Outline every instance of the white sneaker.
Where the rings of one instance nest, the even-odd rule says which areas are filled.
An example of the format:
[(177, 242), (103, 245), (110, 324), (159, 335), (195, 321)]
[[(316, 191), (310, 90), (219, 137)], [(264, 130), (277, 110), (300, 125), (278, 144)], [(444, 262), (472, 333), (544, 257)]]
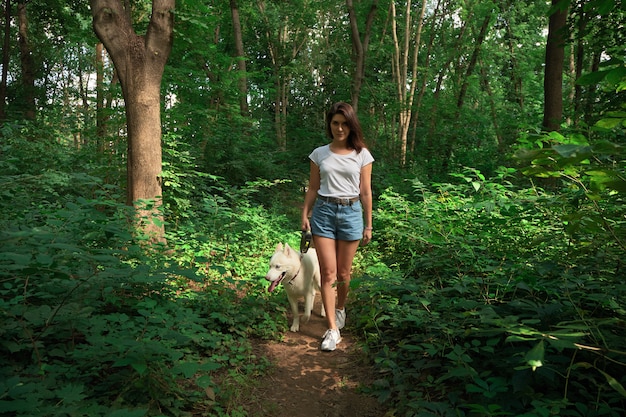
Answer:
[(343, 329), (345, 325), (346, 319), (346, 312), (345, 308), (343, 309), (336, 309), (336, 325), (339, 330)]
[(333, 351), (336, 349), (336, 345), (341, 341), (340, 331), (336, 329), (328, 329), (323, 336), (323, 340), (321, 344), (321, 351)]

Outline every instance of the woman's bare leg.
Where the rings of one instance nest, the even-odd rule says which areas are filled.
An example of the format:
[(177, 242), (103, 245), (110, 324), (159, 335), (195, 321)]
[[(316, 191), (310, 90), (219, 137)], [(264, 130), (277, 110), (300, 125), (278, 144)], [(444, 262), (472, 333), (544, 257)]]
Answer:
[(336, 308), (341, 310), (345, 308), (350, 283), (353, 260), (359, 245), (359, 240), (355, 241), (337, 241), (337, 303)]
[(337, 279), (337, 243), (334, 239), (326, 238), (318, 236), (314, 236), (315, 243), (315, 247), (319, 261), (321, 278), (321, 292), (322, 300), (326, 313), (326, 317), (329, 329), (337, 329), (335, 319), (336, 292), (334, 286)]
[[(344, 309), (348, 293), (353, 260), (359, 245), (359, 241), (337, 241), (333, 239), (315, 236), (315, 246), (320, 266), (321, 280), (321, 292), (323, 304), (326, 312), (326, 317), (329, 329), (336, 329), (336, 319), (335, 308)], [(335, 290), (335, 283), (339, 284)]]

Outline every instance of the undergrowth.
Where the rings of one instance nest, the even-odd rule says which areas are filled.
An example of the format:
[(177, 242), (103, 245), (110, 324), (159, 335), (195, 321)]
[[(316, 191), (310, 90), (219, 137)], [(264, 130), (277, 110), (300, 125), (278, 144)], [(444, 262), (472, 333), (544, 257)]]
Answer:
[(185, 229), (172, 232), (169, 248), (147, 250), (135, 241), (128, 220), (132, 215), (122, 203), (120, 190), (96, 177), (78, 173), (64, 174), (59, 168), (69, 163), (60, 151), (50, 165), (31, 165), (23, 169), (11, 169), (20, 154), (32, 143), (16, 141), (3, 149), (2, 212), (7, 214), (0, 222), (0, 416), (143, 416), (236, 415), (234, 381), (250, 379), (264, 371), (269, 364), (252, 351), (251, 339), (274, 337), (286, 328), (285, 310), (276, 298), (266, 297), (258, 272), (265, 260), (258, 254), (268, 250), (263, 240), (245, 240), (245, 233), (262, 233), (251, 221), (262, 216), (256, 209), (222, 203), (210, 207), (227, 221), (214, 229), (205, 226), (185, 241), (180, 238)]
[[(89, 154), (69, 153), (59, 144), (45, 144), (13, 138), (2, 145), (0, 163), (0, 242), (0, 416), (246, 416), (238, 401), (271, 364), (254, 353), (251, 340), (277, 338), (288, 328), (283, 297), (267, 297), (263, 276), (275, 244), (286, 241), (297, 247), (297, 207), (285, 205), (284, 200), (299, 201), (297, 195), (282, 196), (288, 181), (260, 179), (235, 186), (223, 178), (198, 171), (188, 149), (174, 137), (165, 151), (165, 198), (167, 247), (148, 250), (136, 241), (128, 222), (132, 215), (122, 203), (121, 179), (103, 179), (99, 172), (111, 173), (101, 161), (88, 159), (89, 175), (74, 168)], [(413, 179), (402, 185), (403, 193), (390, 186), (376, 196), (374, 219), (375, 240), (356, 255), (349, 322), (380, 377), (368, 390), (391, 408), (390, 416), (623, 416), (626, 410), (626, 320), (623, 258), (626, 238), (623, 171), (624, 147), (616, 144), (543, 143), (539, 149), (526, 148), (527, 174), (545, 176), (546, 188), (521, 178), (517, 169), (503, 168), (491, 179), (471, 167), (451, 176), (451, 181), (427, 185)], [(33, 151), (46, 154), (38, 163), (20, 157)]]
[(199, 406), (220, 416), (224, 399), (213, 379), (222, 372), (237, 370), (246, 375), (260, 372), (267, 364), (251, 352), (250, 338), (271, 337), (286, 324), (266, 312), (275, 310), (270, 299), (259, 296), (262, 287), (208, 279), (190, 268), (181, 268), (172, 260), (157, 254), (147, 255), (131, 239), (122, 216), (117, 221), (99, 211), (106, 201), (67, 200), (64, 207), (39, 211), (37, 225), (16, 225), (3, 229), (0, 257), (1, 362), (0, 367), (0, 414), (10, 416), (57, 415), (111, 416), (116, 415), (188, 415)]
[(617, 193), (609, 193), (600, 204), (602, 218), (611, 223), (613, 233), (603, 231), (594, 201), (582, 201), (576, 189), (558, 195), (533, 187), (523, 190), (513, 185), (515, 170), (503, 169), (496, 178), (486, 179), (476, 170), (468, 169), (450, 182), (427, 187), (414, 180), (414, 195), (409, 198), (389, 189), (378, 199), (375, 228), (378, 232), (376, 249), (366, 255), (366, 274), (355, 284), (355, 301), (351, 316), (364, 340), (364, 347), (382, 375), (370, 390), (382, 400), (390, 403), (398, 416), (622, 416), (626, 410), (626, 312), (623, 302), (626, 291), (623, 275), (621, 240), (626, 234), (626, 225)]

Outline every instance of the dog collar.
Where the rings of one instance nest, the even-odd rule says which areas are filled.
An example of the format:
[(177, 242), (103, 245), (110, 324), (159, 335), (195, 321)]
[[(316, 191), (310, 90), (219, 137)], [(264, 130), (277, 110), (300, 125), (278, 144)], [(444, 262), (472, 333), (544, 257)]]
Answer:
[(300, 267), (297, 271), (296, 273), (288, 282), (289, 285), (293, 285), (293, 282), (298, 275), (301, 269), (301, 265)]

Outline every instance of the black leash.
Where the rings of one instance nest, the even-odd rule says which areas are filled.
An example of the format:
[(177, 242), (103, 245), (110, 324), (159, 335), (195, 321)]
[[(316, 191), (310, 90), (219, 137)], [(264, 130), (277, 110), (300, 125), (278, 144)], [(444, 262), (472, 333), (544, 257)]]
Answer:
[[(303, 229), (300, 244), (300, 260), (302, 260), (304, 255), (310, 247), (311, 242), (312, 238), (312, 233), (309, 231), (304, 231)], [(293, 280), (297, 277), (300, 272), (302, 266), (302, 262), (301, 262), (300, 266), (298, 270), (291, 280), (289, 280), (288, 284), (293, 285)]]
[(300, 244), (300, 250), (301, 254), (305, 254), (307, 252), (310, 247), (312, 238), (312, 234), (310, 230), (308, 231), (304, 231), (303, 229)]

